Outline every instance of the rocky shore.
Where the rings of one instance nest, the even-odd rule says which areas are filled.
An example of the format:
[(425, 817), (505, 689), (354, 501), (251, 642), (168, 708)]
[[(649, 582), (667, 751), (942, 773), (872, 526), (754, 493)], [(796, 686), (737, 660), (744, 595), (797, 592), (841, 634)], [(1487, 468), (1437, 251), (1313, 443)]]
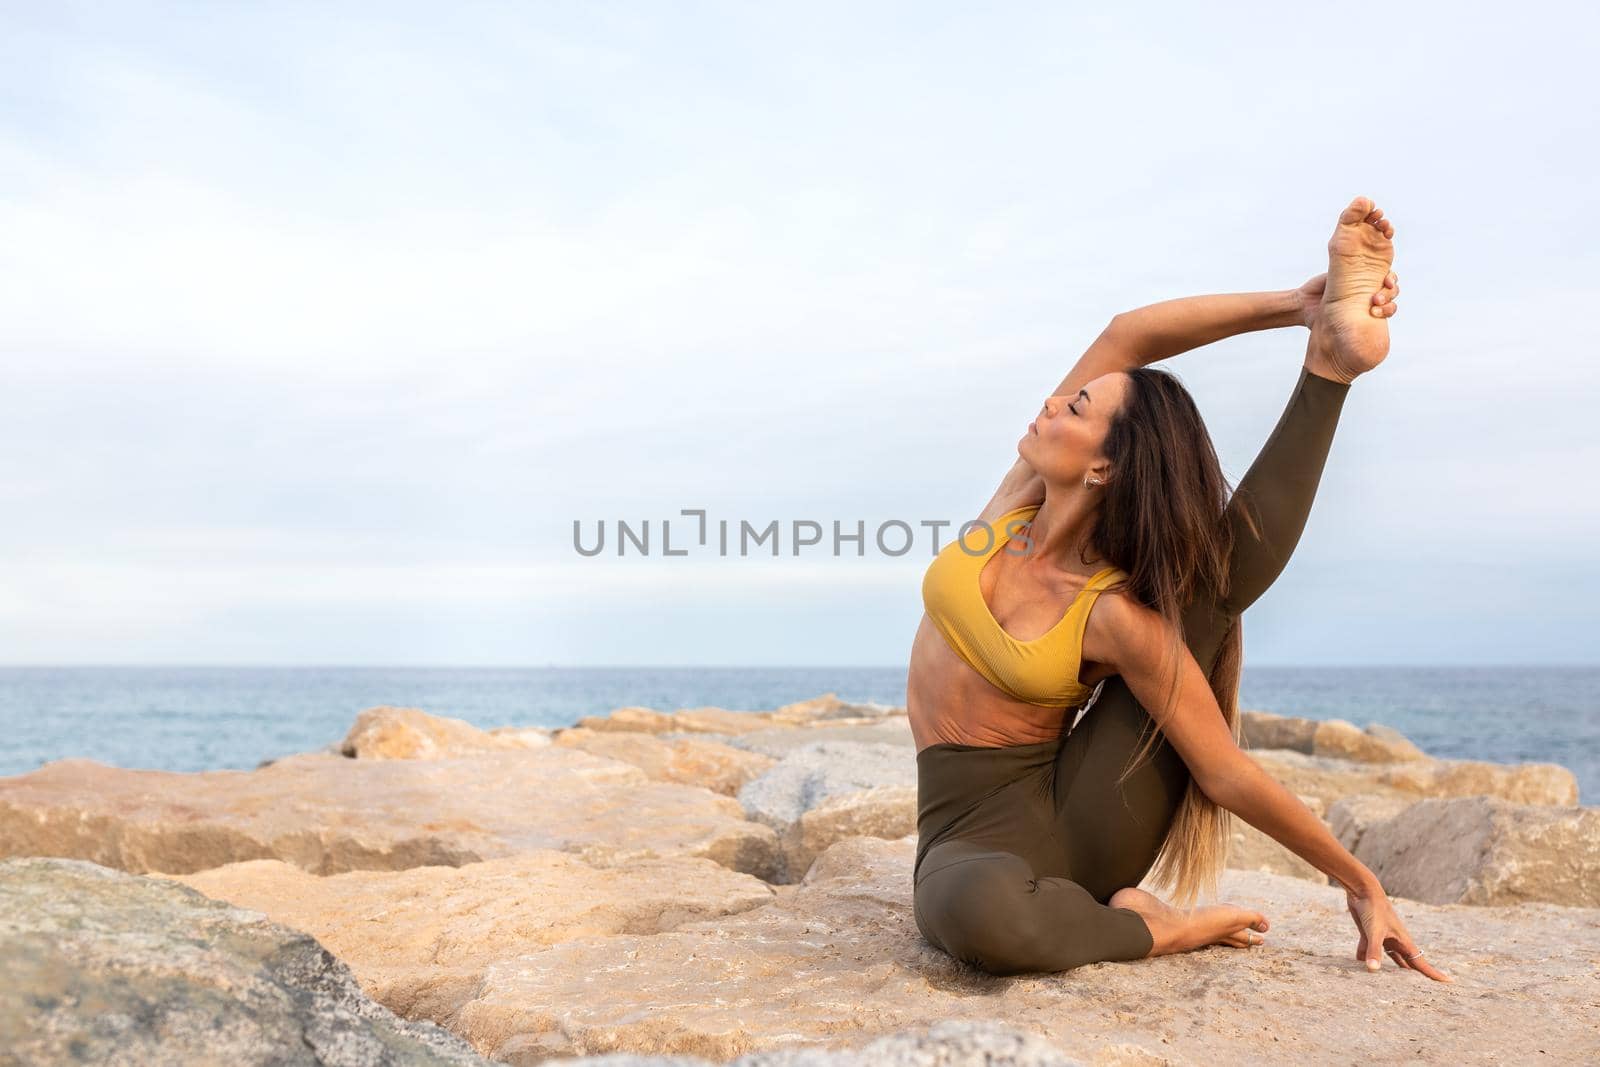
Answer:
[(0, 782), (0, 914), (0, 1063), (534, 1064), (549, 1059), (588, 1064), (1236, 1064), (1240, 1062), (1600, 1062), (1600, 808), (1579, 806), (1576, 779), (1562, 766), (1432, 759), (1391, 729), (1245, 712), (1249, 754), (1302, 798), (1382, 880), (1419, 943), (1458, 982), (1447, 986), (1392, 967), (1370, 975), (1355, 958), (1356, 934), (1340, 891), (1311, 866), (1239, 820), (1221, 897), (1262, 909), (1273, 922), (1267, 943), (1020, 978), (990, 977), (926, 945), (911, 918), (911, 865), (916, 843), (915, 751), (903, 709), (842, 702), (831, 694), (771, 711), (619, 709), (563, 729), (489, 729), (407, 708), (364, 711), (342, 742), (245, 771), (154, 773), (67, 759)]

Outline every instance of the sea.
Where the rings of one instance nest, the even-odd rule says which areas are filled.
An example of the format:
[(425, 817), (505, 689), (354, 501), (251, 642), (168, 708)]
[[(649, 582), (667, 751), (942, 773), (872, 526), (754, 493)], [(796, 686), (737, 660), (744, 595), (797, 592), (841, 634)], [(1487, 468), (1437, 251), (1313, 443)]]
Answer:
[[(904, 666), (771, 668), (637, 667), (436, 668), (416, 667), (0, 667), (0, 776), (20, 775), (52, 760), (79, 756), (122, 767), (184, 771), (257, 767), (263, 760), (324, 747), (342, 738), (361, 709), (384, 704), (418, 708), (488, 727), (507, 725), (554, 727), (633, 704), (667, 711), (707, 705), (739, 710), (767, 710), (832, 691), (847, 701), (904, 704)], [(1505, 762), (1554, 762), (1570, 768), (1578, 778), (1582, 804), (1600, 799), (1600, 666), (1350, 666), (1346, 667), (1245, 667), (1240, 706), (1280, 714), (1394, 726), (1433, 756)]]

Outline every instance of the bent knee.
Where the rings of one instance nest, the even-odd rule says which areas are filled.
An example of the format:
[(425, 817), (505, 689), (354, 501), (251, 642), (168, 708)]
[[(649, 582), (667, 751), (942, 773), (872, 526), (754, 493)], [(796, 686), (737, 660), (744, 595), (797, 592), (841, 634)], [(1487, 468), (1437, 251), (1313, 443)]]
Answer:
[[(1017, 856), (962, 862), (930, 873), (917, 887), (915, 906), (919, 928), (930, 942), (956, 958), (994, 975), (1011, 975), (1055, 969), (1043, 953), (1049, 922), (1035, 894), (1034, 874), (1028, 864)], [(1066, 931), (1055, 929), (1056, 938)]]

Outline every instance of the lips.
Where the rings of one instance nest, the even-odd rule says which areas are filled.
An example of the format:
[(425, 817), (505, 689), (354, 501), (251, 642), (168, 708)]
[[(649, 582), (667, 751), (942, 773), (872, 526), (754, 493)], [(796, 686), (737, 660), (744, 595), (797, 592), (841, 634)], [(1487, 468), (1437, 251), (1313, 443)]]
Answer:
[(1028, 429), (1030, 433), (1037, 434), (1036, 426), (1034, 422), (1030, 421), (1028, 425)]

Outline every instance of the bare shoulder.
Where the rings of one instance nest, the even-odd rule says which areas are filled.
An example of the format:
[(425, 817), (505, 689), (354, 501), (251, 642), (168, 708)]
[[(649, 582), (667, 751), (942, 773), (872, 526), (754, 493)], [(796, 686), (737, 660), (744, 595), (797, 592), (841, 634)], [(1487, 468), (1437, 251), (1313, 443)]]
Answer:
[(1172, 640), (1174, 627), (1161, 613), (1140, 602), (1128, 591), (1110, 590), (1099, 594), (1088, 619), (1083, 638), (1083, 659), (1108, 666), (1113, 674), (1156, 663)]

